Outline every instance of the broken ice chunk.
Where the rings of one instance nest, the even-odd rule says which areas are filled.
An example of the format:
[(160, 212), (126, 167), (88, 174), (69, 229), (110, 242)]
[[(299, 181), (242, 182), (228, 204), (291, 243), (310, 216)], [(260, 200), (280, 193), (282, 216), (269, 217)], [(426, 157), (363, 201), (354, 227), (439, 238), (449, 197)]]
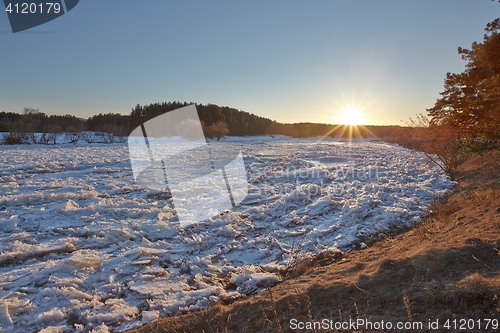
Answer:
[(17, 215), (13, 215), (7, 220), (3, 222), (0, 222), (0, 231), (7, 233), (13, 232), (16, 228), (19, 221), (19, 217)]
[(105, 260), (105, 258), (102, 258), (98, 251), (91, 250), (82, 250), (73, 254), (68, 260), (71, 264), (84, 267), (92, 267), (94, 268), (100, 266)]
[(57, 333), (66, 332), (68, 328), (66, 325), (61, 325), (57, 326), (49, 326), (39, 331), (38, 333)]
[(13, 322), (10, 316), (8, 309), (8, 305), (6, 302), (2, 302), (1, 304), (0, 302), (0, 324), (3, 328), (4, 329), (9, 329), (13, 327)]
[(142, 311), (142, 323), (148, 323), (153, 321), (159, 318), (159, 311), (155, 310), (151, 311)]
[(79, 209), (80, 207), (76, 202), (70, 199), (69, 199), (65, 205), (60, 209), (63, 211), (71, 211)]
[(109, 310), (104, 313), (91, 314), (87, 314), (87, 318), (90, 322), (99, 323), (115, 324), (118, 321), (122, 322), (131, 320), (136, 317), (139, 311), (136, 306), (130, 306), (125, 300), (121, 299), (108, 299), (105, 303)]
[(61, 310), (57, 308), (53, 308), (52, 310), (41, 313), (37, 317), (39, 322), (46, 323), (51, 323), (49, 322), (56, 323), (61, 321), (65, 319), (65, 315)]

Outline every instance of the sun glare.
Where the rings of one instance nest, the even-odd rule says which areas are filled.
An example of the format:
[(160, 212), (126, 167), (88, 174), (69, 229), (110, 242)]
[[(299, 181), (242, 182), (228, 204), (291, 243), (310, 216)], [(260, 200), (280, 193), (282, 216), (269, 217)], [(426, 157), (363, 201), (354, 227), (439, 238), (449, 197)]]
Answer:
[(360, 125), (363, 123), (362, 114), (359, 109), (351, 108), (349, 109), (344, 110), (341, 116), (341, 124), (346, 125)]

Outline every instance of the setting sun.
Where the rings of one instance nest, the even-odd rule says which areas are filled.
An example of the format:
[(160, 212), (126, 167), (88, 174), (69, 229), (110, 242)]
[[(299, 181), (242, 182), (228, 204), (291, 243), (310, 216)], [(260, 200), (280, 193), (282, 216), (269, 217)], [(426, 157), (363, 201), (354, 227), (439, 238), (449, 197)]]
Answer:
[(363, 123), (363, 119), (362, 114), (358, 109), (353, 108), (349, 108), (349, 109), (344, 110), (341, 116), (341, 124), (346, 125), (360, 125)]

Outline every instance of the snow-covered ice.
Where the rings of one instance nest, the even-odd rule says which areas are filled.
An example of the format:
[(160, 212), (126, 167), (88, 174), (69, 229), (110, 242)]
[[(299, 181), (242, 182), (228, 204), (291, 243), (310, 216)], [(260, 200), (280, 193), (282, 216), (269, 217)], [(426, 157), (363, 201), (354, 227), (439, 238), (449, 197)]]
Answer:
[(217, 302), (231, 302), (280, 281), (282, 273), (299, 255), (304, 258), (322, 252), (366, 247), (365, 241), (372, 236), (376, 238), (393, 226), (408, 226), (419, 221), (435, 198), (447, 192), (454, 185), (439, 169), (429, 164), (425, 156), (401, 147), (380, 142), (348, 142), (331, 139), (297, 139), (258, 137), (254, 138), (224, 138), (210, 143), (214, 154), (223, 152), (234, 156), (242, 151), (247, 173), (249, 193), (241, 205), (203, 222), (183, 227), (178, 222), (170, 193), (143, 188), (134, 181), (126, 144), (42, 145), (1, 146), (0, 173), (0, 326), (4, 332), (108, 332), (123, 331), (162, 317), (208, 307)]

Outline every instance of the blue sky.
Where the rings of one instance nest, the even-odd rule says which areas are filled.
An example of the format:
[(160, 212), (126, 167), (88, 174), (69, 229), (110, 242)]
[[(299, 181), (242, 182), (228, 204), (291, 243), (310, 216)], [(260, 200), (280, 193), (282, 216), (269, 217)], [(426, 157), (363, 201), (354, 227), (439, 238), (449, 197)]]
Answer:
[(338, 123), (345, 109), (356, 108), (361, 110), (364, 124), (398, 124), (432, 106), (442, 90), (446, 72), (462, 72), (465, 64), (457, 53), (458, 46), (469, 48), (472, 42), (482, 40), (485, 25), (500, 16), (500, 3), (484, 0), (431, 0), (409, 1), (404, 0), (328, 1), (250, 1), (82, 0), (73, 10), (60, 18), (29, 30), (12, 34), (6, 12), (0, 12), (0, 111), (21, 112), (23, 107), (35, 107), (48, 114), (73, 114), (84, 118), (99, 113), (115, 112), (128, 114), (135, 105), (174, 100), (226, 105), (283, 122), (309, 122)]

